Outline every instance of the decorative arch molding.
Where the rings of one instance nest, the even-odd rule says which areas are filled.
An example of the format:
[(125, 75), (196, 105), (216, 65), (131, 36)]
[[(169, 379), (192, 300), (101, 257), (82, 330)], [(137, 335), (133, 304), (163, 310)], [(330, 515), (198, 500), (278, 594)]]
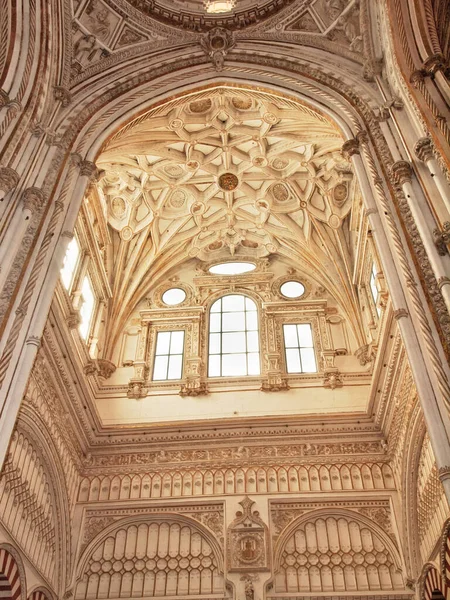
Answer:
[(18, 551), (11, 545), (3, 542), (0, 546), (0, 596), (6, 600), (26, 600), (26, 577), (22, 559)]
[(416, 579), (420, 571), (422, 563), (420, 556), (419, 534), (417, 524), (418, 507), (417, 496), (417, 484), (418, 470), (421, 451), (426, 432), (426, 427), (419, 401), (417, 395), (410, 415), (405, 440), (412, 440), (412, 444), (404, 444), (404, 456), (401, 467), (402, 471), (402, 501), (404, 502), (403, 519), (404, 550), (405, 560), (412, 579)]
[[(47, 539), (50, 546), (54, 545), (54, 554), (53, 559), (55, 574), (50, 577), (48, 558), (51, 551), (38, 553), (41, 559), (33, 562), (44, 578), (53, 587), (60, 590), (64, 588), (66, 575), (70, 568), (71, 559), (68, 541), (70, 526), (70, 521), (67, 486), (63, 476), (64, 470), (58, 451), (53, 445), (51, 433), (37, 413), (28, 414), (28, 410), (24, 405), (17, 422), (14, 434), (16, 438), (10, 446), (10, 453), (6, 463), (4, 476), (7, 481), (10, 473), (15, 473), (17, 477), (21, 478), (22, 468), (15, 460), (14, 453), (15, 447), (14, 442), (21, 438), (29, 444), (28, 449), (31, 455), (36, 455), (37, 460), (35, 464), (33, 478), (30, 474), (31, 467), (28, 468), (28, 476), (26, 481), (20, 480), (23, 484), (23, 495), (18, 503), (18, 510), (22, 508), (22, 519), (33, 518), (37, 523), (35, 530), (37, 539), (33, 543), (33, 537), (28, 535), (17, 540), (23, 547), (23, 552), (31, 556), (36, 549), (36, 545)], [(42, 485), (48, 488), (55, 513), (50, 519), (44, 495), (31, 488), (29, 481), (38, 482), (42, 478)], [(15, 529), (15, 520), (10, 523), (4, 522), (13, 537), (23, 531)], [(53, 520), (55, 533), (51, 536), (50, 524)]]
[(447, 600), (450, 596), (450, 591), (446, 584), (443, 581), (436, 566), (432, 563), (426, 563), (422, 570), (422, 574), (419, 580), (419, 588), (420, 600)]
[(351, 592), (367, 590), (374, 592), (380, 590), (404, 590), (404, 583), (402, 573), (402, 564), (397, 545), (381, 526), (366, 516), (351, 510), (337, 508), (332, 510), (327, 508), (312, 511), (296, 519), (281, 532), (274, 549), (274, 595), (296, 592), (308, 591), (325, 592)]
[(55, 595), (46, 588), (44, 587), (39, 587), (35, 589), (29, 594), (29, 595), (27, 600), (56, 600), (56, 599)]
[[(63, 255), (64, 247), (60, 236), (64, 228), (72, 230), (88, 178), (95, 174), (95, 166), (92, 161), (109, 135), (149, 106), (165, 100), (176, 91), (185, 93), (206, 82), (231, 81), (257, 84), (301, 98), (329, 114), (340, 127), (347, 138), (361, 134), (361, 154), (367, 167), (369, 183), (379, 202), (381, 219), (399, 255), (401, 281), (411, 292), (414, 318), (421, 322), (420, 331), (432, 364), (434, 387), (450, 402), (450, 390), (441, 357), (430, 329), (431, 321), (416, 285), (409, 285), (415, 278), (411, 268), (405, 241), (398, 223), (394, 205), (386, 190), (391, 183), (387, 170), (393, 159), (371, 104), (377, 104), (378, 95), (363, 87), (363, 99), (350, 87), (327, 74), (316, 72), (309, 65), (276, 57), (265, 57), (262, 67), (254, 64), (247, 55), (238, 65), (231, 64), (224, 71), (225, 77), (218, 78), (212, 67), (203, 65), (198, 72), (193, 68), (175, 71), (180, 65), (165, 66), (161, 71), (148, 69), (146, 73), (103, 91), (102, 97), (94, 100), (86, 95), (81, 103), (75, 99), (69, 111), (65, 109), (55, 123), (55, 135), (49, 138), (44, 162), (39, 162), (32, 173), (28, 174), (30, 183), (38, 177), (45, 179), (42, 187), (49, 201), (57, 197), (47, 217), (47, 230), (42, 231), (35, 254), (36, 261), (31, 263), (29, 280), (19, 278), (22, 262), (16, 260), (17, 271), (11, 270), (10, 279), (21, 281), (23, 297), (20, 301), (21, 310), (9, 321), (4, 354), (0, 360), (0, 380), (13, 375), (9, 367), (17, 341), (21, 335), (24, 344), (24, 322), (29, 323), (27, 313), (31, 301), (36, 302), (36, 285), (39, 280), (42, 266), (48, 265), (58, 243), (57, 256)], [(426, 286), (434, 302), (443, 302), (433, 275)], [(40, 337), (42, 324), (34, 321), (30, 333), (29, 352), (34, 352), (32, 338)], [(45, 311), (49, 304), (57, 275), (53, 274), (51, 283), (45, 282), (49, 292), (41, 302), (45, 304)], [(427, 256), (422, 254), (420, 263), (423, 270), (432, 273)], [(404, 207), (402, 214), (411, 228), (415, 227), (408, 208)], [(30, 235), (23, 244), (22, 255), (23, 261), (32, 241)], [(21, 383), (15, 382), (15, 396), (22, 397)], [(77, 150), (75, 164), (70, 164), (70, 149)], [(440, 313), (435, 305), (436, 314), (445, 315), (445, 306)], [(18, 410), (14, 403), (7, 410)], [(365, 127), (371, 136), (362, 135)], [(149, 77), (156, 78), (149, 84)], [(38, 143), (44, 148), (44, 140)]]
[[(128, 587), (135, 597), (159, 595), (182, 596), (195, 593), (208, 597), (212, 594), (226, 596), (227, 583), (224, 576), (224, 560), (223, 551), (217, 538), (206, 526), (187, 516), (171, 513), (161, 513), (123, 518), (108, 525), (86, 546), (76, 568), (74, 586), (76, 599), (92, 597), (101, 592), (101, 597), (116, 597), (110, 595), (117, 585), (122, 591), (124, 586)], [(128, 551), (125, 556), (125, 548), (129, 545), (135, 549), (133, 557)], [(100, 517), (100, 524), (109, 522), (110, 517)]]
[(450, 588), (450, 519), (448, 519), (444, 525), (443, 529), (441, 549), (441, 574), (443, 582), (448, 591)]

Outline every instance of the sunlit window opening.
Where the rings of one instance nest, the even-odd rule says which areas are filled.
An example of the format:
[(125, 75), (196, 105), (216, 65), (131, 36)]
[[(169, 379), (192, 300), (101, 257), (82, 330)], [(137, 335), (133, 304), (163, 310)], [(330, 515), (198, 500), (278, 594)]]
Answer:
[(156, 349), (153, 373), (153, 381), (172, 380), (182, 379), (183, 356), (184, 346), (184, 331), (160, 331), (157, 335)]
[(83, 280), (81, 291), (81, 299), (80, 316), (81, 320), (79, 328), (80, 333), (83, 339), (87, 339), (90, 328), (95, 305), (95, 298), (91, 282), (88, 276), (86, 275)]
[(213, 266), (209, 268), (209, 272), (213, 274), (222, 275), (237, 275), (246, 273), (255, 270), (256, 266), (255, 264), (246, 262), (228, 262), (226, 263), (221, 263)]
[(74, 236), (68, 245), (64, 259), (63, 266), (60, 272), (62, 282), (67, 291), (69, 290), (72, 284), (74, 276), (80, 253), (79, 245), (77, 240)]
[(292, 299), (299, 298), (304, 294), (305, 290), (304, 285), (297, 281), (287, 281), (282, 284), (280, 288), (281, 294), (287, 298)]
[(372, 295), (375, 305), (377, 312), (379, 318), (381, 314), (381, 309), (378, 303), (379, 295), (379, 291), (376, 282), (377, 275), (377, 271), (375, 263), (373, 263), (372, 268), (370, 279), (370, 287)]
[(283, 329), (285, 346), (287, 373), (310, 373), (317, 372), (317, 367), (314, 349), (311, 324), (306, 323), (300, 324), (284, 324)]
[(179, 288), (170, 288), (164, 292), (162, 296), (162, 300), (166, 305), (173, 306), (180, 304), (186, 299), (186, 293), (183, 289)]
[(210, 377), (231, 376), (260, 375), (259, 337), (258, 330), (258, 314), (256, 304), (250, 299), (241, 295), (227, 295), (216, 301), (212, 306), (210, 312), (209, 343), (209, 366), (208, 373)]

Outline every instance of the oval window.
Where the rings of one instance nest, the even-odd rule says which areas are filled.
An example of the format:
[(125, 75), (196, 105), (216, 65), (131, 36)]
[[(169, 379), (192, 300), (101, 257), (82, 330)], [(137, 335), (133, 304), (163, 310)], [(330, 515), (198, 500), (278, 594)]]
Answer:
[(166, 305), (173, 306), (177, 305), (183, 302), (186, 297), (186, 293), (183, 289), (179, 288), (172, 288), (165, 291), (162, 295), (162, 300)]
[(221, 263), (213, 266), (209, 268), (209, 272), (213, 274), (222, 275), (236, 275), (246, 273), (255, 270), (256, 266), (255, 264), (246, 262), (228, 262), (226, 263)]
[(280, 292), (284, 297), (292, 299), (301, 297), (305, 291), (305, 287), (300, 282), (296, 281), (287, 281), (280, 286)]

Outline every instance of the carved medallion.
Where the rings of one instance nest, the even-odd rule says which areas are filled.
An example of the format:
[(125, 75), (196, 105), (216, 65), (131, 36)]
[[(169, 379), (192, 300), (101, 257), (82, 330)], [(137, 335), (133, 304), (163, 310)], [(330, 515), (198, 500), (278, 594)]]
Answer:
[(239, 183), (237, 176), (231, 173), (225, 173), (219, 176), (218, 183), (219, 187), (224, 191), (234, 191), (238, 187)]

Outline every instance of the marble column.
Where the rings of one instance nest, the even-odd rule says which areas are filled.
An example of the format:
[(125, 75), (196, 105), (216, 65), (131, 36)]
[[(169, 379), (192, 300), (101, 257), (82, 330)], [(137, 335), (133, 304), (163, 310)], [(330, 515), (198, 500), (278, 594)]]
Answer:
[(44, 196), (41, 190), (37, 188), (32, 187), (27, 189), (22, 193), (21, 200), (21, 207), (17, 208), (8, 226), (4, 237), (0, 246), (0, 289), (4, 286), (11, 266), (18, 251), (22, 243), (23, 238), (30, 223), (32, 216), (41, 206), (44, 200)]
[(429, 226), (429, 220), (433, 218), (431, 214), (425, 215), (430, 212), (425, 200), (418, 198), (413, 189), (412, 184), (413, 171), (409, 162), (401, 160), (394, 163), (391, 168), (391, 173), (395, 183), (403, 192), (407, 200), (412, 215), (426, 252), (439, 285), (440, 289), (448, 310), (450, 311), (450, 280), (448, 276), (450, 273), (450, 259), (448, 255), (444, 256), (440, 256), (434, 242), (432, 230)]
[(430, 138), (425, 137), (419, 139), (414, 146), (414, 150), (416, 155), (419, 160), (425, 163), (444, 203), (450, 215), (450, 187), (435, 157), (433, 150), (433, 144)]
[(443, 405), (436, 396), (422, 351), (422, 345), (410, 315), (401, 279), (394, 261), (388, 238), (375, 202), (373, 189), (368, 177), (364, 163), (360, 155), (359, 144), (358, 140), (352, 139), (344, 143), (342, 150), (343, 155), (352, 162), (361, 190), (373, 236), (376, 245), (383, 271), (385, 275), (394, 311), (394, 316), (397, 321), (417, 389), (427, 428), (435, 455), (438, 469), (442, 469), (443, 475), (441, 479), (448, 500), (450, 500), (450, 469), (447, 473), (445, 469), (450, 463), (450, 433), (447, 429), (448, 415)]

